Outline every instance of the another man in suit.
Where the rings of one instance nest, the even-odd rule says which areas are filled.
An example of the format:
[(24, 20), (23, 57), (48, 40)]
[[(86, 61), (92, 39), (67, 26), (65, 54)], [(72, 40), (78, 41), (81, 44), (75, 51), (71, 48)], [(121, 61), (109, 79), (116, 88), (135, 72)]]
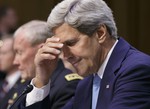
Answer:
[[(47, 39), (46, 43), (39, 50), (35, 58), (36, 72), (36, 76), (32, 82), (35, 88), (27, 95), (26, 104), (26, 109), (51, 109), (50, 107), (49, 98), (45, 96), (41, 90), (40, 94), (44, 96), (40, 100), (36, 99), (37, 104), (29, 102), (29, 98), (37, 98), (34, 94), (36, 92), (36, 88), (43, 88), (49, 89), (48, 87), (50, 83), (49, 80), (52, 76), (55, 67), (58, 61), (58, 56), (62, 50), (65, 57), (77, 70), (78, 74), (87, 77), (82, 81), (80, 82), (76, 90), (74, 98), (61, 109), (150, 109), (150, 57), (147, 55), (139, 51), (130, 45), (122, 38), (117, 36), (117, 30), (115, 22), (111, 10), (103, 0), (64, 0), (55, 7), (50, 14), (47, 22), (49, 25), (50, 30), (52, 30), (54, 34), (54, 37)], [(45, 63), (49, 63), (52, 69), (48, 70), (49, 66)]]
[[(52, 36), (52, 33), (49, 31), (47, 23), (43, 21), (38, 20), (34, 20), (25, 24), (18, 29), (17, 30), (14, 35), (15, 42), (14, 43), (14, 48), (16, 52), (15, 61), (14, 59), (14, 64), (18, 65), (19, 70), (21, 71), (21, 75), (23, 79), (28, 80), (30, 80), (35, 77), (35, 68), (34, 61), (35, 55), (39, 48), (41, 48), (46, 40), (48, 38)], [(68, 69), (65, 68), (61, 60), (59, 60), (57, 67), (55, 70), (55, 72), (52, 77), (51, 82), (51, 88), (50, 86), (48, 87), (52, 89), (51, 90), (52, 93), (50, 93), (49, 97), (51, 101), (51, 109), (59, 109), (64, 106), (69, 99), (73, 96), (77, 85), (79, 80), (82, 78), (78, 76), (79, 75), (73, 73)], [(29, 98), (30, 102), (34, 102), (34, 99), (30, 98), (32, 99)], [(37, 94), (39, 93), (33, 93), (37, 95), (40, 99), (40, 95)], [(76, 78), (71, 76), (74, 76), (75, 74)], [(48, 62), (47, 65), (49, 64)]]

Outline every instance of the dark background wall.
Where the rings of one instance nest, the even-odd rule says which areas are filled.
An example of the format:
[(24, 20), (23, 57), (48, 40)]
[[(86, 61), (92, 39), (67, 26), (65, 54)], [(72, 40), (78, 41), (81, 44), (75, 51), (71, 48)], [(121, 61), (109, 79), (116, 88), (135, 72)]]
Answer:
[(150, 8), (149, 3), (150, 5), (150, 0), (106, 0), (106, 1), (112, 9), (113, 10), (116, 21), (117, 22), (118, 30), (119, 35), (124, 37), (127, 40), (135, 47), (148, 54), (150, 54), (150, 38), (149, 34), (150, 28)]
[[(149, 34), (150, 28), (150, 8), (149, 3), (150, 5), (150, 0), (105, 0), (111, 8), (113, 11), (117, 25), (118, 29), (118, 34), (123, 37), (128, 41), (135, 47), (140, 50), (148, 54), (150, 54), (150, 38)], [(60, 0), (0, 0), (0, 5), (3, 4), (9, 5), (13, 7), (17, 12), (20, 20), (19, 21), (19, 25), (23, 25), (22, 24), (34, 19), (45, 20), (47, 20), (47, 18), (51, 10)]]

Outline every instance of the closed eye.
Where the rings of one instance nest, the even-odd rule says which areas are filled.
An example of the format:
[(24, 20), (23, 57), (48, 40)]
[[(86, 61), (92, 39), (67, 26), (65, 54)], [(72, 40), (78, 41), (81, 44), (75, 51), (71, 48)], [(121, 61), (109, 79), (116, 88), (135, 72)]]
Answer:
[(15, 53), (18, 55), (22, 55), (22, 51), (15, 50)]
[(68, 46), (74, 46), (78, 41), (78, 39), (72, 39), (74, 40), (69, 40), (64, 43)]

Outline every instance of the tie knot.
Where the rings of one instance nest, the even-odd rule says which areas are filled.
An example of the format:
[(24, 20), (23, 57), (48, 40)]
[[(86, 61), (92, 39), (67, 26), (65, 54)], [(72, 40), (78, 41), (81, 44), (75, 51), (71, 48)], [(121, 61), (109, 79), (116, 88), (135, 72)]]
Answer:
[(94, 77), (93, 84), (99, 85), (100, 83), (100, 79), (101, 81), (100, 77), (96, 74)]

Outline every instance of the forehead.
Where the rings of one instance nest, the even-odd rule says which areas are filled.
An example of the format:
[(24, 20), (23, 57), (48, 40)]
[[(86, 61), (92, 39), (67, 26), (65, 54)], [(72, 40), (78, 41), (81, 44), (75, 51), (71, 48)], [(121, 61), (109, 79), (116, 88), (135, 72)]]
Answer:
[(3, 51), (6, 50), (4, 51), (9, 50), (13, 49), (13, 39), (9, 38), (8, 39), (4, 39), (3, 42), (3, 46), (2, 44), (1, 50)]
[(28, 41), (26, 37), (23, 36), (26, 34), (19, 34), (15, 37), (14, 44), (14, 49), (19, 49), (23, 48), (24, 49), (30, 47), (31, 47), (31, 45), (29, 41)]
[(78, 37), (81, 33), (77, 30), (69, 25), (65, 23), (61, 25), (53, 30), (54, 36), (55, 37), (56, 37), (60, 38), (61, 42), (65, 42), (67, 40), (71, 40)]

